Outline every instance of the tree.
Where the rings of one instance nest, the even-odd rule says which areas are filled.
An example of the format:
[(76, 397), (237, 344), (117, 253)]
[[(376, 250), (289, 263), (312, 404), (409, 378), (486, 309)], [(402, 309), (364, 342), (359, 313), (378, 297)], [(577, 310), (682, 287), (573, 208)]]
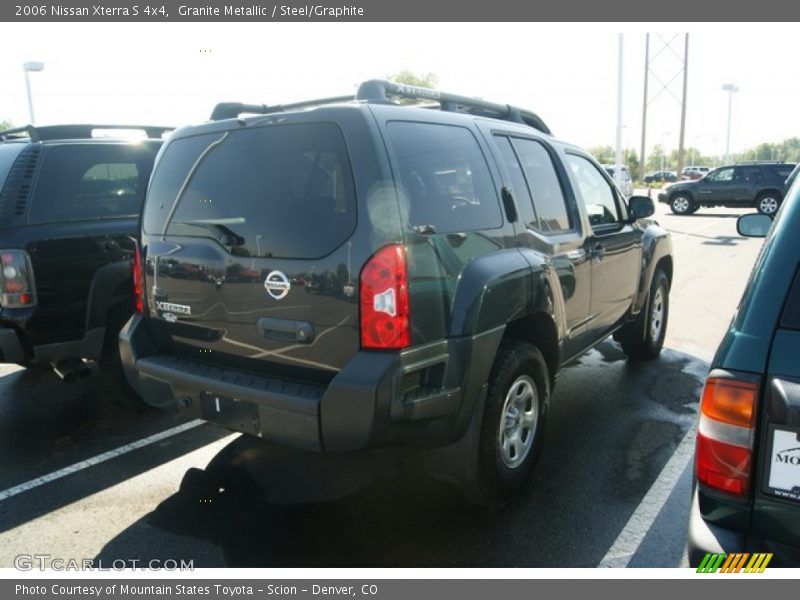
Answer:
[(416, 74), (409, 70), (405, 69), (397, 73), (388, 76), (388, 79), (394, 82), (430, 88), (435, 88), (438, 82), (438, 78), (434, 73)]
[[(409, 70), (405, 69), (395, 74), (388, 76), (388, 79), (397, 83), (429, 88), (435, 88), (439, 78), (434, 73), (416, 74)], [(399, 103), (405, 105), (410, 105), (423, 103), (423, 101), (414, 99), (400, 98)]]
[(13, 125), (10, 121), (6, 120), (2, 120), (1, 122), (0, 120), (0, 131), (1, 131), (12, 128), (14, 126)]

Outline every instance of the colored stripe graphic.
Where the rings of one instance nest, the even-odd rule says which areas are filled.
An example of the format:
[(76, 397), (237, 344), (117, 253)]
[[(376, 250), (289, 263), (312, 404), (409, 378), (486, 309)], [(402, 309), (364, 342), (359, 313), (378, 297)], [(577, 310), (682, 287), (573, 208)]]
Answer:
[(697, 569), (696, 573), (739, 573), (743, 571), (745, 573), (763, 573), (773, 556), (773, 553), (733, 553), (729, 554), (721, 553), (706, 553), (703, 559)]

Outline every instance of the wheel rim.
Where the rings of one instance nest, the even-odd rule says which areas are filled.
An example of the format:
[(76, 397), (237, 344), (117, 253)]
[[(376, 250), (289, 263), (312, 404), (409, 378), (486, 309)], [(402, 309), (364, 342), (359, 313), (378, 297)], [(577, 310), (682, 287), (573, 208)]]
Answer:
[(690, 206), (689, 200), (686, 197), (680, 196), (673, 200), (672, 206), (675, 211), (679, 213), (684, 213), (689, 210)]
[(530, 453), (535, 435), (538, 418), (538, 406), (539, 400), (536, 386), (531, 377), (523, 375), (516, 379), (507, 392), (502, 410), (497, 439), (499, 452), (504, 465), (509, 468), (517, 468), (522, 464)]
[(663, 288), (659, 286), (656, 291), (651, 305), (650, 314), (650, 334), (651, 340), (656, 341), (660, 338), (664, 323), (665, 305)]
[(772, 214), (776, 212), (778, 207), (778, 201), (773, 197), (769, 196), (761, 199), (759, 206), (760, 211), (765, 214)]

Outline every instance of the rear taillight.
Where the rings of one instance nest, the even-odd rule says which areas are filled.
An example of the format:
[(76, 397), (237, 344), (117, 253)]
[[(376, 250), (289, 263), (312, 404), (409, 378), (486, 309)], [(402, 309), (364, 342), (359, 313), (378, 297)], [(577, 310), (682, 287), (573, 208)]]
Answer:
[(24, 250), (0, 250), (0, 260), (2, 264), (2, 270), (0, 270), (0, 306), (7, 308), (18, 308), (35, 306), (37, 302), (33, 272), (30, 258)]
[(136, 313), (143, 314), (144, 310), (144, 300), (142, 276), (142, 269), (141, 254), (138, 242), (134, 241), (134, 251), (133, 274), (134, 305)]
[(697, 480), (706, 487), (738, 497), (747, 497), (750, 488), (756, 409), (758, 394), (758, 384), (751, 380), (739, 379), (729, 374), (716, 377), (713, 372), (706, 383), (703, 393), (697, 439), (695, 467)]
[(360, 278), (361, 344), (363, 348), (378, 349), (398, 349), (410, 346), (409, 303), (405, 248), (401, 245), (391, 245), (383, 248), (373, 255), (362, 270)]

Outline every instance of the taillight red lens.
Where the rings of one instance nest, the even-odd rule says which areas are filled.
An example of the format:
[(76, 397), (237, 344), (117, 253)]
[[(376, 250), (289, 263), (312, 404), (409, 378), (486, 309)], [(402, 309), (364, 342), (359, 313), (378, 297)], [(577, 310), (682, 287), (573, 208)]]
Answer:
[(751, 449), (732, 445), (717, 441), (698, 433), (696, 451), (696, 470), (698, 481), (709, 487), (737, 496), (746, 496), (749, 491)]
[(134, 241), (133, 281), (134, 301), (135, 311), (141, 315), (144, 311), (144, 300), (142, 276), (142, 271), (141, 254), (138, 242)]
[(752, 463), (752, 452), (758, 391), (758, 385), (750, 380), (740, 380), (729, 376), (717, 377), (712, 373), (706, 383), (703, 393), (697, 439), (695, 467), (698, 482), (715, 490), (744, 498), (749, 494)]
[(0, 306), (11, 308), (18, 308), (36, 306), (36, 296), (32, 265), (28, 254), (23, 250), (2, 250), (0, 254), (0, 260), (3, 264), (0, 268)]
[(376, 349), (399, 349), (410, 345), (409, 303), (406, 258), (405, 250), (402, 245), (396, 244), (381, 248), (367, 263), (362, 270), (360, 278), (361, 344), (363, 348)]

